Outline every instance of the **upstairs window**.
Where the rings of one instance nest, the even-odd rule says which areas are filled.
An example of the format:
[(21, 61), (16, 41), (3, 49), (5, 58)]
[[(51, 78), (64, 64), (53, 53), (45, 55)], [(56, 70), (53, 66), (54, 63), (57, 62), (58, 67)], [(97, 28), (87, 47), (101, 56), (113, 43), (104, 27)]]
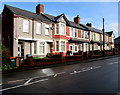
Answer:
[(29, 32), (29, 21), (27, 20), (23, 20), (23, 32)]
[(56, 34), (59, 34), (59, 24), (56, 24)]
[(90, 35), (92, 41), (93, 39), (93, 32), (90, 32)]
[(63, 24), (61, 24), (61, 35), (65, 35), (65, 25)]
[(89, 32), (85, 31), (85, 38), (88, 39), (88, 33)]
[(77, 30), (76, 28), (74, 33), (76, 34), (74, 34), (76, 38), (77, 36)]
[(84, 31), (82, 31), (82, 38), (84, 38)]
[(96, 40), (96, 34), (94, 32), (94, 40)]
[(45, 25), (45, 35), (50, 35), (49, 26), (50, 25)]
[(70, 28), (70, 37), (74, 36), (73, 35), (73, 28)]
[(77, 37), (77, 29), (74, 29), (73, 34), (74, 37)]
[(100, 34), (98, 34), (98, 41), (100, 41)]
[(36, 23), (36, 34), (41, 34), (41, 24), (40, 23)]

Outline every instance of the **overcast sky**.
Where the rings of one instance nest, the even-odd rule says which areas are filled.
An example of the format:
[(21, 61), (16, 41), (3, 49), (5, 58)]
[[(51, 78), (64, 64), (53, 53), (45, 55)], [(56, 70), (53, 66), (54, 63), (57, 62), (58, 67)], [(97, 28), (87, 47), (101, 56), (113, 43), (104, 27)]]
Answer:
[(110, 31), (114, 31), (115, 37), (119, 36), (118, 35), (118, 2), (39, 2), (39, 1), (42, 1), (42, 0), (38, 0), (38, 1), (38, 2), (7, 2), (2, 2), (2, 9), (4, 8), (4, 4), (6, 4), (19, 8), (33, 12), (35, 12), (35, 9), (36, 5), (40, 3), (44, 5), (45, 9), (45, 13), (50, 14), (55, 16), (59, 15), (63, 13), (66, 15), (69, 20), (73, 21), (73, 18), (78, 15), (80, 15), (81, 21), (82, 24), (86, 24), (87, 22), (92, 23), (92, 26), (99, 29), (102, 29), (102, 18), (106, 19), (105, 20), (105, 29), (107, 32)]

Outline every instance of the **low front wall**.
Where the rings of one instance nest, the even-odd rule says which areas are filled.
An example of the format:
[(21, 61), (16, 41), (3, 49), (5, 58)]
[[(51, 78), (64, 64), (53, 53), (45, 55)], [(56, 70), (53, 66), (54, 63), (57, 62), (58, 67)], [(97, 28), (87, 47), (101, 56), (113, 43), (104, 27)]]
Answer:
[(57, 58), (43, 59), (33, 59), (33, 57), (30, 57), (29, 66), (40, 66), (47, 65), (50, 64), (48, 65), (53, 64), (61, 64), (67, 62), (77, 61), (82, 60), (82, 56), (81, 55), (77, 55), (75, 56), (68, 56)]
[[(22, 65), (20, 65), (20, 66), (24, 66), (22, 67), (27, 66), (40, 66), (54, 64), (62, 64), (63, 63), (77, 61), (84, 60), (97, 57), (102, 57), (103, 51), (98, 51), (98, 53), (95, 51), (89, 51), (91, 52), (86, 52), (82, 53), (84, 52), (80, 53), (76, 53), (75, 55), (71, 56), (70, 55), (64, 56), (64, 53), (60, 52), (62, 53), (56, 55), (56, 56), (49, 58), (37, 59), (33, 59), (33, 56), (28, 57), (25, 62), (24, 61)], [(105, 51), (105, 56), (109, 56), (118, 54), (120, 52), (117, 52), (117, 51), (113, 49), (114, 50), (109, 51), (111, 50), (107, 51)], [(17, 60), (20, 58), (16, 57), (16, 66), (19, 67), (19, 65), (20, 63), (19, 62), (21, 61)]]

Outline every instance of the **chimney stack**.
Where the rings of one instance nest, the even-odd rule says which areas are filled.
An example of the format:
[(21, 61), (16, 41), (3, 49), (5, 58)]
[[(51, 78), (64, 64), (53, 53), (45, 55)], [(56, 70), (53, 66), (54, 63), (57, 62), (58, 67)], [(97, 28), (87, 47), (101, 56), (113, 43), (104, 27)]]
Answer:
[(43, 13), (44, 13), (44, 5), (40, 4), (39, 3), (36, 7), (36, 14), (40, 15), (38, 14)]
[(74, 18), (74, 22), (77, 24), (80, 24), (80, 18), (78, 14), (77, 17)]
[(90, 27), (92, 27), (92, 23), (87, 23), (86, 25)]

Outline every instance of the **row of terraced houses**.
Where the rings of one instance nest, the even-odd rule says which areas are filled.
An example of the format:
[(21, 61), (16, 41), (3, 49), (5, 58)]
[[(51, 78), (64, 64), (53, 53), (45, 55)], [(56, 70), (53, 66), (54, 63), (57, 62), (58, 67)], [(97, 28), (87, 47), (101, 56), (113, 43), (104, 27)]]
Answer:
[[(24, 57), (28, 54), (35, 56), (45, 57), (48, 53), (59, 54), (61, 53), (62, 51), (65, 57), (68, 51), (71, 51), (71, 55), (80, 51), (87, 52), (85, 51), (103, 50), (103, 31), (99, 29), (93, 28), (91, 23), (87, 23), (86, 25), (80, 23), (80, 19), (79, 15), (75, 16), (73, 21), (68, 20), (65, 14), (57, 15), (59, 16), (54, 16), (44, 13), (44, 5), (40, 4), (39, 3), (36, 7), (36, 13), (34, 13), (24, 10), (14, 7), (7, 5), (5, 5), (2, 13), (2, 26), (3, 24), (2, 31), (2, 41), (5, 46), (9, 47), (11, 54), (11, 56), (24, 56)], [(109, 50), (113, 48), (114, 48), (114, 35), (113, 31), (109, 31), (111, 32), (105, 32), (105, 50)]]

